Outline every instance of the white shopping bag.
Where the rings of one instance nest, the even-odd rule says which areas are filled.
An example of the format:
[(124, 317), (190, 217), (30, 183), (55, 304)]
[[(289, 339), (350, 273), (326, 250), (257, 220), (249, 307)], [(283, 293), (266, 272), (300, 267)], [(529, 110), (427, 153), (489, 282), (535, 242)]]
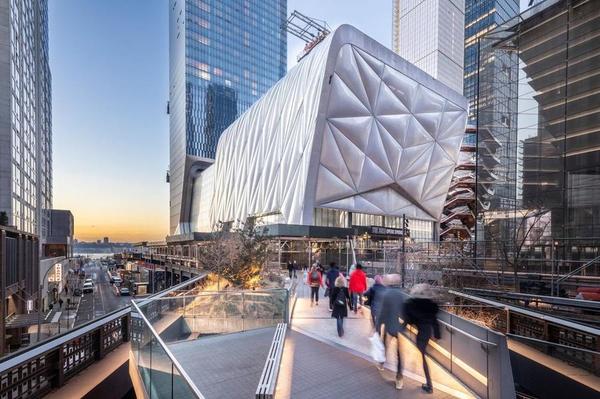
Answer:
[(375, 362), (380, 363), (385, 362), (385, 348), (383, 343), (379, 334), (375, 333), (369, 338), (371, 345), (370, 352), (371, 356)]

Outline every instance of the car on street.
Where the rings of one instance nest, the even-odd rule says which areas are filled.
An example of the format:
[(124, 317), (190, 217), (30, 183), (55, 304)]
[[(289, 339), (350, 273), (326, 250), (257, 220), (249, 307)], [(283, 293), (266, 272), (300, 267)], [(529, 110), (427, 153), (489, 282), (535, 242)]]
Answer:
[(84, 284), (87, 283), (92, 283), (93, 285), (93, 280), (91, 278), (87, 278), (86, 280), (85, 278)]
[(111, 283), (114, 283), (118, 284), (122, 283), (122, 280), (119, 276), (115, 275), (111, 275)]
[(130, 295), (130, 292), (128, 288), (126, 287), (120, 287), (119, 290), (121, 296), (125, 296)]
[(85, 282), (83, 285), (83, 292), (84, 294), (89, 293), (93, 293), (94, 289), (93, 283), (89, 282)]

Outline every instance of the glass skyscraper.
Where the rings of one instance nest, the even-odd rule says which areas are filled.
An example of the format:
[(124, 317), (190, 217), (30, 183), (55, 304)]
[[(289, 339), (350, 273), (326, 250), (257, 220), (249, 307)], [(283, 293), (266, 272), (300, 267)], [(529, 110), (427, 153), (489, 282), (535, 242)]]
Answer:
[[(512, 210), (503, 211), (504, 217), (489, 218), (485, 231), (505, 224), (522, 225), (521, 220), (529, 219), (526, 256), (536, 259), (526, 266), (535, 272), (565, 274), (600, 255), (600, 125), (600, 82), (597, 78), (600, 74), (600, 42), (596, 39), (600, 34), (600, 3), (582, 0), (542, 2), (486, 35), (482, 42), (481, 61), (491, 59), (511, 61), (501, 71), (481, 73), (480, 86), (499, 94), (485, 107), (493, 109), (501, 104), (515, 104), (506, 119), (515, 122), (509, 129), (515, 152), (511, 161), (517, 168), (516, 178), (511, 188), (511, 194), (516, 204)], [(494, 135), (508, 128), (490, 117), (480, 122), (480, 128)], [(600, 265), (596, 263), (581, 274), (592, 276), (600, 276)], [(518, 83), (519, 91), (509, 88)]]
[(189, 232), (191, 187), (196, 174), (210, 164), (214, 158), (219, 137), (230, 124), (285, 74), (287, 63), (287, 39), (284, 27), (287, 15), (287, 0), (169, 0), (170, 68), (170, 159), (169, 172), (170, 194), (170, 234), (179, 234)]
[(26, 232), (40, 235), (44, 237), (48, 234), (49, 220), (49, 211), (52, 202), (51, 127), (51, 80), (48, 56), (48, 19), (47, 0), (1, 0), (0, 6), (0, 212), (4, 212), (8, 218), (8, 224)]
[[(515, 128), (516, 123), (515, 110), (517, 105), (515, 101), (496, 101), (497, 98), (513, 98), (507, 91), (518, 92), (518, 83), (510, 66), (514, 61), (515, 55), (509, 54), (497, 58), (493, 57), (479, 58), (488, 42), (480, 40), (492, 30), (519, 14), (520, 7), (519, 0), (467, 0), (465, 6), (465, 29), (464, 94), (469, 101), (470, 112), (469, 123), (477, 127), (476, 133), (466, 139), (475, 144), (477, 149), (476, 168), (476, 189), (475, 214), (477, 219), (475, 237), (479, 241), (489, 239), (483, 228), (483, 216), (516, 209), (516, 199), (514, 193), (517, 174), (516, 157), (517, 151)], [(489, 78), (505, 81), (505, 85), (491, 85)], [(503, 222), (502, 227), (508, 233), (514, 226)], [(489, 129), (493, 124), (495, 129)]]

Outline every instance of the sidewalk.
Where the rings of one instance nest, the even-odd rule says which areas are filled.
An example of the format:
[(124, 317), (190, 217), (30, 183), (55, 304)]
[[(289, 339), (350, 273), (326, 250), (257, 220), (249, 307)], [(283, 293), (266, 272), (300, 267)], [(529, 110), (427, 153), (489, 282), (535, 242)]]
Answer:
[[(344, 338), (337, 336), (336, 321), (332, 318), (328, 309), (328, 298), (323, 297), (324, 289), (320, 289), (319, 300), (319, 306), (310, 307), (310, 288), (303, 282), (299, 280), (297, 290), (297, 300), (291, 325), (292, 330), (302, 333), (312, 338), (344, 350), (371, 362), (369, 337), (373, 331), (371, 325), (369, 309), (364, 308), (356, 314), (349, 310), (349, 317), (344, 320)], [(469, 398), (474, 397), (460, 382), (431, 359), (427, 361), (430, 367), (435, 392), (441, 392), (458, 398)], [(401, 343), (403, 359), (404, 376), (419, 383), (423, 383), (421, 359), (419, 353), (410, 341), (403, 339)], [(387, 358), (393, 360), (386, 362), (385, 368), (389, 370), (396, 371), (395, 342), (389, 345)]]

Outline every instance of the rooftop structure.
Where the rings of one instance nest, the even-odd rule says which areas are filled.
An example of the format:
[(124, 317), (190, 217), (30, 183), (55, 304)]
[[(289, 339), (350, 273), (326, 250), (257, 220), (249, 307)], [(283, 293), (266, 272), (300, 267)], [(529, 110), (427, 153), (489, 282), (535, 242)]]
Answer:
[(466, 99), (353, 27), (344, 24), (328, 36), (279, 82), (224, 132), (219, 141), (215, 163), (200, 174), (194, 182), (192, 201), (192, 223), (195, 231), (211, 231), (218, 223), (233, 223), (250, 219), (268, 224), (317, 225), (323, 212), (333, 213), (326, 227), (350, 227), (357, 224), (373, 225), (373, 218), (387, 219), (386, 227), (395, 227), (403, 216), (436, 224), (440, 218), (465, 131), (467, 106)]

